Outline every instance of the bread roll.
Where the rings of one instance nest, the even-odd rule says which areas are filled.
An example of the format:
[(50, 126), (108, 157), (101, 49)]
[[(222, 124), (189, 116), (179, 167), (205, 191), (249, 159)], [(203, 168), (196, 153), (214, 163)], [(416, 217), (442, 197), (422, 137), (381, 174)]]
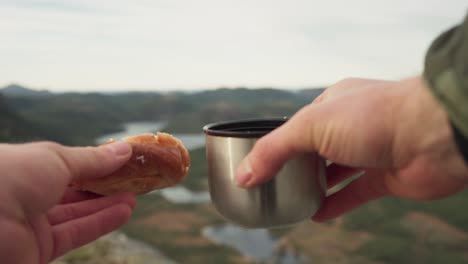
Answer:
[(156, 189), (160, 189), (174, 185), (180, 182), (188, 173), (190, 162), (189, 154), (182, 142), (169, 134), (159, 132), (155, 135), (151, 133), (122, 138), (131, 144), (133, 151), (132, 155), (128, 162), (122, 167), (110, 175), (100, 178), (72, 181), (71, 186), (77, 189), (105, 195), (128, 192), (136, 194), (143, 194)]

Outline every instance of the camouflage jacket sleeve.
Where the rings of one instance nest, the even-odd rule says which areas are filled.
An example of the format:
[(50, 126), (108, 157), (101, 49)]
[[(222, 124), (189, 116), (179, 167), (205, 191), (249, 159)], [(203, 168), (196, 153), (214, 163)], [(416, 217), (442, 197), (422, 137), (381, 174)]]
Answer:
[(454, 131), (455, 140), (466, 160), (468, 163), (468, 15), (463, 23), (447, 31), (438, 37), (431, 45), (427, 53), (425, 63), (424, 77), (431, 91), (446, 109)]

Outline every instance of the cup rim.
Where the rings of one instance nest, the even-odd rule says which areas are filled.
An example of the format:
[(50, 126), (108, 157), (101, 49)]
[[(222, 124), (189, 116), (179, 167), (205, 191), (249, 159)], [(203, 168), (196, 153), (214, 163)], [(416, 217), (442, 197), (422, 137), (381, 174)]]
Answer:
[(286, 116), (281, 118), (266, 118), (248, 119), (229, 121), (223, 121), (209, 124), (204, 126), (203, 130), (206, 135), (215, 136), (226, 137), (249, 138), (257, 138), (263, 136), (278, 127), (285, 123), (288, 119)]

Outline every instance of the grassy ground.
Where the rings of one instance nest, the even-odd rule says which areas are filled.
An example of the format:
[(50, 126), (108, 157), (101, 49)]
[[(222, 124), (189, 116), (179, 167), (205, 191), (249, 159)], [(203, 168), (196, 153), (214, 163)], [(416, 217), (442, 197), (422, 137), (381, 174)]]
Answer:
[(201, 229), (206, 226), (219, 224), (223, 221), (216, 213), (211, 205), (193, 205), (173, 204), (156, 195), (148, 195), (139, 197), (136, 210), (129, 223), (123, 227), (123, 231), (132, 237), (146, 242), (164, 252), (164, 254), (180, 263), (249, 263), (242, 259), (236, 251), (228, 248), (216, 245), (202, 236)]
[(345, 216), (344, 229), (370, 232), (374, 237), (354, 253), (385, 263), (440, 263), (439, 260), (446, 259), (445, 263), (468, 263), (468, 223), (468, 213), (460, 208), (465, 208), (468, 199), (468, 192), (466, 191), (444, 200), (429, 202), (416, 202), (393, 198), (386, 198), (369, 204)]

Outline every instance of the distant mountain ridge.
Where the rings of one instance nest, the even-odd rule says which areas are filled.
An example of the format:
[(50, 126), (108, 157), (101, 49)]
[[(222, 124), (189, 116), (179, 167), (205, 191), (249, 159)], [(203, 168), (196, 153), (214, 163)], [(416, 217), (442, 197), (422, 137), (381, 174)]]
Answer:
[(33, 97), (44, 96), (48, 96), (52, 94), (50, 91), (46, 90), (36, 90), (24, 87), (24, 86), (17, 84), (10, 84), (0, 89), (0, 93), (1, 93), (6, 96), (13, 97)]
[[(295, 91), (278, 88), (244, 88), (236, 87), (228, 88), (222, 87), (222, 88), (191, 91), (168, 91), (167, 93), (184, 94), (216, 94), (225, 95), (231, 93), (238, 93), (242, 91), (263, 91), (263, 93), (270, 93), (270, 95), (289, 94), (295, 94), (301, 96), (316, 97), (326, 89), (322, 87), (307, 88)], [(15, 97), (24, 97), (47, 96), (54, 94), (54, 93), (46, 89), (37, 90), (15, 83), (13, 83), (0, 88), (0, 93), (6, 96)], [(132, 94), (142, 95), (149, 94), (165, 94), (167, 92), (155, 91), (143, 91), (128, 89), (130, 90), (117, 92), (101, 91), (66, 92), (60, 92), (60, 94), (78, 94), (82, 93), (85, 94), (94, 93), (106, 95), (122, 95), (131, 93)]]
[(323, 89), (310, 89), (295, 91), (272, 88), (223, 88), (193, 92), (176, 91), (163, 93), (157, 91), (147, 92), (130, 91), (117, 94), (108, 94), (101, 92), (68, 92), (54, 93), (47, 91), (38, 91), (16, 84), (12, 84), (0, 90), (0, 104), (5, 106), (5, 116), (0, 115), (0, 132), (3, 132), (3, 141), (19, 141), (30, 137), (50, 140), (69, 145), (86, 145), (93, 144), (95, 137), (120, 130), (125, 123), (139, 121), (168, 121), (164, 132), (175, 133), (199, 133), (204, 125), (223, 120), (232, 120), (291, 116), (301, 107), (310, 103), (317, 95), (321, 93)]

